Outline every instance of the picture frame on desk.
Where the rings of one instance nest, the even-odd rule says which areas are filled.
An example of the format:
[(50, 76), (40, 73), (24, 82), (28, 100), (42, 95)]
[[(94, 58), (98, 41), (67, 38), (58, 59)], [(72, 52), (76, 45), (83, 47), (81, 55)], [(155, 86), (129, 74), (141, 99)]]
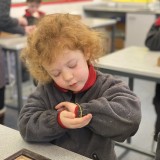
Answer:
[(3, 160), (52, 160), (48, 158), (36, 153), (31, 151), (27, 149), (21, 149), (21, 150), (17, 152), (5, 159)]

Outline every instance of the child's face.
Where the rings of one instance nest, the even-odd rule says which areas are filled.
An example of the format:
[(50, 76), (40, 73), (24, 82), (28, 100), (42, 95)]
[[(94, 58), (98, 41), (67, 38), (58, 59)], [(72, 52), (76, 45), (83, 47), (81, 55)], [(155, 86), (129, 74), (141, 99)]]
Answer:
[(65, 50), (64, 53), (58, 56), (55, 62), (49, 65), (44, 64), (43, 66), (49, 74), (53, 79), (57, 85), (65, 89), (70, 90), (76, 92), (80, 91), (84, 86), (88, 78), (89, 74), (88, 66), (87, 61), (88, 59), (84, 57), (83, 53), (79, 50), (75, 50), (73, 51), (69, 50)]
[(26, 5), (28, 5), (28, 9), (31, 14), (32, 14), (38, 11), (38, 10), (40, 6), (40, 4), (35, 2), (31, 2)]

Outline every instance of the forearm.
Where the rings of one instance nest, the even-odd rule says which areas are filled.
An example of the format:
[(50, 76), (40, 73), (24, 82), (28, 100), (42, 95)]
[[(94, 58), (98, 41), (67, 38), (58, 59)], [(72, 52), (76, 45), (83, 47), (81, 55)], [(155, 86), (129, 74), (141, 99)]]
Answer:
[(21, 26), (19, 24), (18, 19), (10, 17), (10, 0), (0, 0), (0, 31), (6, 31), (4, 32), (14, 33), (25, 34), (25, 29)]
[[(23, 27), (18, 24), (18, 20), (16, 19), (12, 19), (11, 21), (9, 20), (10, 21), (7, 20), (1, 21), (0, 26), (0, 30), (2, 31), (11, 33), (16, 34), (20, 34), (24, 35), (25, 34), (25, 30), (24, 27)], [(2, 23), (4, 24), (1, 24)]]
[(22, 110), (19, 117), (19, 121), (18, 124), (20, 132), (22, 136), (26, 141), (39, 142), (49, 142), (64, 134), (66, 130), (59, 126), (58, 122), (57, 121), (57, 112), (52, 110), (49, 110), (43, 111), (40, 109), (35, 111), (36, 107), (31, 108), (31, 106), (25, 106)]
[(102, 97), (96, 100), (93, 100), (88, 103), (84, 103), (80, 104), (82, 108), (83, 112), (84, 115), (88, 113), (91, 113), (93, 117), (91, 121), (88, 126), (93, 132), (97, 134), (105, 137), (109, 137), (115, 140), (119, 141), (123, 141), (127, 138), (133, 135), (137, 130), (138, 129), (141, 118), (140, 103), (138, 98), (134, 96), (130, 96), (123, 94), (125, 95), (116, 95), (118, 96), (112, 99), (107, 99), (106, 97)]

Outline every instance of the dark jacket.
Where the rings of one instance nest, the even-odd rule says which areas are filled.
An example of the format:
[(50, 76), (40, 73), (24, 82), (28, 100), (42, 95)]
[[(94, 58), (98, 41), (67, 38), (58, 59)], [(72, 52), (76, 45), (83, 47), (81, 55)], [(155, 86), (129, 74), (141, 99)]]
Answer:
[[(153, 25), (151, 27), (148, 33), (145, 41), (145, 45), (152, 51), (160, 51), (160, 17), (158, 18), (157, 18)], [(160, 84), (158, 83), (156, 84), (155, 95), (153, 99), (153, 102), (157, 116), (155, 126), (154, 140), (157, 141), (157, 137), (159, 132), (160, 132)], [(160, 143), (159, 145), (159, 150), (160, 148)], [(160, 153), (159, 155), (159, 159), (160, 158)], [(160, 160), (157, 158), (156, 160)]]
[[(115, 79), (113, 76), (99, 72), (97, 72), (97, 78), (95, 83), (92, 87), (87, 90), (80, 93), (75, 94), (70, 91), (66, 92), (63, 92), (60, 90), (52, 83), (44, 85), (38, 85), (34, 93), (30, 95), (28, 101), (21, 111), (19, 116), (19, 120), (18, 124), (20, 132), (22, 136), (26, 141), (35, 142), (50, 142), (61, 147), (72, 151), (93, 159), (100, 160), (116, 160), (114, 148), (114, 141), (123, 142), (129, 137), (134, 135), (137, 131), (140, 123), (141, 117), (140, 101), (138, 97), (120, 80)], [(93, 115), (91, 122), (85, 127), (77, 129), (70, 129), (62, 128), (57, 121), (57, 112), (55, 108), (56, 105), (63, 101), (67, 101), (77, 103), (81, 105), (83, 111), (83, 115), (90, 113)]]
[[(25, 11), (25, 13), (24, 17), (27, 19), (28, 25), (33, 25), (39, 20), (33, 16), (32, 15), (28, 10), (27, 8)], [(38, 11), (39, 17), (41, 18), (46, 14), (44, 12), (40, 11)]]
[(160, 26), (159, 26), (155, 24), (153, 24), (150, 29), (147, 35), (145, 42), (145, 44), (150, 50), (155, 51), (160, 51)]
[(18, 24), (18, 20), (15, 18), (11, 18), (10, 15), (10, 8), (11, 0), (0, 0), (0, 31), (6, 31), (4, 32), (14, 33), (25, 34), (25, 31), (23, 27)]
[[(25, 31), (23, 27), (18, 24), (18, 20), (15, 18), (11, 18), (10, 15), (10, 8), (11, 0), (0, 0), (0, 32), (2, 31), (10, 33), (14, 33), (25, 34)], [(0, 47), (0, 88), (4, 87), (6, 82), (5, 77), (5, 73), (4, 54), (1, 49)]]

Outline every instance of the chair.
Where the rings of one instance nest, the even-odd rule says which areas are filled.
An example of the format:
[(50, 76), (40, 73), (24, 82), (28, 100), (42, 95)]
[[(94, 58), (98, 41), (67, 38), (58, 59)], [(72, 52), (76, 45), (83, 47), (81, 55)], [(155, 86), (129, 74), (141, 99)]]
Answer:
[(158, 135), (157, 144), (156, 153), (155, 160), (160, 160), (160, 131)]

